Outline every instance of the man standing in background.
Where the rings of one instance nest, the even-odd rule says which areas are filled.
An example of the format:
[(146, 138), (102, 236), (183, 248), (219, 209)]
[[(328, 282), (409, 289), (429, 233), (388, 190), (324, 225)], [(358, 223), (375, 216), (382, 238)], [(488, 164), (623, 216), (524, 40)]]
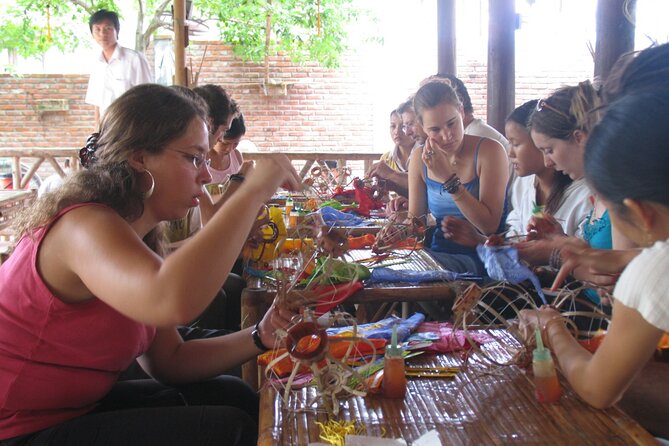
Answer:
[(96, 129), (108, 106), (126, 91), (136, 85), (153, 82), (151, 71), (147, 61), (143, 54), (121, 46), (117, 42), (120, 25), (117, 13), (103, 9), (94, 13), (89, 20), (89, 28), (94, 39), (102, 50), (95, 62), (89, 80), (85, 102), (95, 106), (95, 123)]

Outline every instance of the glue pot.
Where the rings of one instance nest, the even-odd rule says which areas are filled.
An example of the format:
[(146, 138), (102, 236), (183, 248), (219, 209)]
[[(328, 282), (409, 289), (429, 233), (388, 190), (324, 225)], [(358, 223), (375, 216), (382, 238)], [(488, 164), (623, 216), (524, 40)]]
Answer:
[(405, 364), (402, 350), (398, 347), (397, 338), (397, 324), (394, 324), (392, 330), (391, 345), (386, 348), (384, 360), (383, 376), (382, 387), (384, 396), (390, 398), (404, 398), (407, 387), (407, 383), (405, 373)]
[(537, 346), (533, 352), (533, 369), (535, 388), (535, 395), (537, 400), (542, 403), (551, 403), (560, 400), (561, 392), (559, 382), (550, 350), (546, 349), (543, 344), (541, 334), (538, 327), (535, 332), (536, 342)]

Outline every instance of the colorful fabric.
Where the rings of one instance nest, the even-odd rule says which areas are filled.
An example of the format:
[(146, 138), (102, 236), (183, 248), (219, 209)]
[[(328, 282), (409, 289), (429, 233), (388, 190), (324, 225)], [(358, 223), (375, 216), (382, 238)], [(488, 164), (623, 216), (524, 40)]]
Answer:
[(426, 282), (481, 279), (477, 277), (470, 273), (460, 273), (444, 270), (419, 271), (403, 269), (392, 269), (388, 267), (377, 267), (372, 270), (370, 281), (371, 283), (386, 282), (404, 282), (414, 284)]
[(493, 246), (477, 245), (477, 252), (484, 264), (489, 276), (493, 279), (508, 282), (513, 284), (517, 284), (526, 280), (530, 280), (534, 286), (543, 303), (548, 304), (539, 281), (537, 277), (527, 266), (520, 262), (518, 251), (514, 246)]
[[(357, 325), (357, 336), (364, 337), (368, 339), (383, 339), (390, 341), (392, 334), (392, 327), (397, 324), (397, 336), (398, 342), (403, 342), (425, 319), (425, 315), (421, 313), (417, 313), (406, 319), (404, 319), (394, 316), (375, 322)], [(352, 336), (353, 332), (353, 327), (343, 327), (331, 328), (327, 330), (328, 335), (345, 335)]]
[[(446, 353), (463, 350), (467, 350), (472, 347), (465, 337), (463, 331), (454, 329), (452, 324), (448, 322), (425, 322), (418, 326), (416, 330), (406, 341), (411, 345), (417, 343), (422, 344), (430, 341), (430, 343), (418, 349), (435, 353)], [(490, 336), (483, 332), (470, 331), (468, 336), (478, 345), (480, 345), (493, 340)]]

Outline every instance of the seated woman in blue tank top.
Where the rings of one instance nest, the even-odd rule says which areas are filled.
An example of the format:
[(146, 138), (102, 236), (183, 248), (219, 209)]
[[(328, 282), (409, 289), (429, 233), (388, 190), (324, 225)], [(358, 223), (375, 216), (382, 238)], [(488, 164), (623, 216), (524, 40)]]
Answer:
[(504, 224), (506, 203), (506, 187), (509, 175), (508, 160), (504, 147), (496, 141), (464, 134), (462, 104), (450, 84), (443, 80), (431, 80), (420, 87), (414, 98), (414, 108), (419, 122), (428, 136), (425, 145), (412, 151), (409, 175), (409, 216), (425, 218), (429, 211), (436, 219), (437, 224), (430, 246), (431, 253), (446, 269), (457, 272), (471, 272), (481, 275), (486, 273), (473, 248), (460, 245), (445, 238), (442, 223), (443, 217), (454, 216), (467, 219), (482, 233), (487, 235), (500, 231)]

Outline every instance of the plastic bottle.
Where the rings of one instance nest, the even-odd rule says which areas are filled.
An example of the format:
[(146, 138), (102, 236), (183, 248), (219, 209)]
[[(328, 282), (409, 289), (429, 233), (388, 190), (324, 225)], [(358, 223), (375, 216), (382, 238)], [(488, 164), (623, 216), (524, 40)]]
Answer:
[(535, 395), (538, 401), (542, 403), (550, 403), (558, 401), (561, 395), (560, 385), (550, 351), (544, 347), (539, 328), (535, 333), (537, 346), (533, 352), (533, 368), (535, 387)]
[(382, 384), (384, 396), (390, 398), (405, 398), (407, 387), (407, 383), (405, 373), (405, 364), (401, 349), (398, 348), (397, 341), (397, 326), (396, 323), (393, 328), (391, 340), (391, 345), (387, 347), (384, 359), (383, 378)]
[(293, 208), (293, 199), (290, 197), (288, 197), (285, 202), (285, 208), (284, 212), (285, 216), (290, 216), (290, 214)]

